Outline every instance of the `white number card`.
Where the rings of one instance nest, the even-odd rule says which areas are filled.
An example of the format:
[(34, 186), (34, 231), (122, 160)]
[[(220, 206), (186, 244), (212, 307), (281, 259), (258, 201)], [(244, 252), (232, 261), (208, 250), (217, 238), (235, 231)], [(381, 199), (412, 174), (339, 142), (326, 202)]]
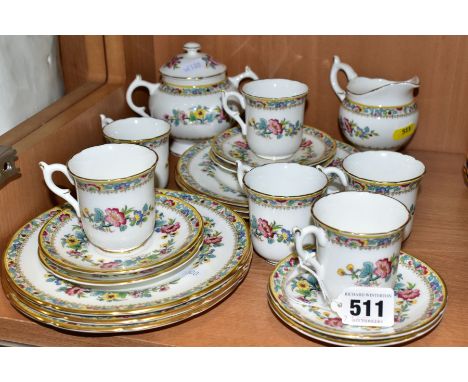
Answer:
[(341, 317), (344, 324), (359, 326), (370, 326), (389, 327), (394, 325), (394, 291), (390, 288), (362, 287), (348, 287), (331, 304), (331, 308)]

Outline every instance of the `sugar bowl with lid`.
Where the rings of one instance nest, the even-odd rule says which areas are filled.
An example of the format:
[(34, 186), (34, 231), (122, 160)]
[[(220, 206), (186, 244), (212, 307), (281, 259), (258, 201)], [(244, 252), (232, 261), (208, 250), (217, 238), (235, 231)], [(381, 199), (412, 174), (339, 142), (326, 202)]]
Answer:
[(200, 52), (200, 44), (193, 42), (189, 42), (184, 45), (185, 53), (176, 55), (160, 68), (161, 78), (161, 83), (152, 83), (144, 81), (139, 74), (128, 87), (126, 95), (127, 103), (132, 110), (141, 116), (148, 117), (144, 106), (138, 106), (134, 104), (132, 97), (134, 90), (139, 87), (145, 87), (149, 92), (149, 110), (152, 117), (168, 121), (171, 125), (171, 135), (174, 140), (171, 146), (171, 151), (179, 156), (196, 141), (209, 139), (231, 126), (232, 122), (223, 109), (221, 98), (222, 92), (236, 90), (241, 80), (248, 78), (255, 80), (259, 78), (247, 65), (244, 72), (232, 77), (226, 77), (226, 66), (214, 60), (210, 55)]

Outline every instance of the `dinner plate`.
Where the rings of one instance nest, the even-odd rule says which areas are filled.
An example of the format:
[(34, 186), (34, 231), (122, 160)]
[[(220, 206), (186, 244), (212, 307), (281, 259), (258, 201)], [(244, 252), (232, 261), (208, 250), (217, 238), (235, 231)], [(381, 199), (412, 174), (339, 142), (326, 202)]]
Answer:
[(204, 244), (193, 262), (175, 275), (160, 282), (149, 285), (144, 289), (136, 289), (132, 291), (120, 291), (114, 292), (97, 288), (86, 288), (63, 280), (53, 275), (43, 267), (37, 255), (37, 241), (39, 232), (45, 222), (61, 210), (57, 208), (47, 211), (29, 222), (14, 235), (6, 250), (3, 263), (6, 278), (15, 291), (25, 297), (41, 305), (51, 307), (58, 311), (83, 314), (108, 316), (154, 312), (192, 300), (211, 291), (237, 272), (239, 266), (243, 264), (250, 254), (251, 246), (247, 225), (242, 218), (227, 207), (208, 198), (183, 192), (171, 191), (160, 191), (165, 195), (177, 197), (186, 201), (192, 205), (200, 212), (204, 222)]

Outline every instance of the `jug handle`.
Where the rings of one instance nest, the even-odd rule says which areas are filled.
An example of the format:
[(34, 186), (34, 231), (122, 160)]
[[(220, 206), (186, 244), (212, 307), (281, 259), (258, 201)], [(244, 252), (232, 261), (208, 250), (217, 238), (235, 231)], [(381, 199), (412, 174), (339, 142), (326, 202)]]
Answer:
[(147, 81), (142, 80), (141, 74), (137, 74), (136, 77), (129, 86), (126, 93), (126, 100), (129, 107), (136, 113), (143, 117), (151, 117), (145, 111), (145, 106), (139, 107), (134, 104), (132, 99), (132, 95), (135, 89), (139, 87), (144, 87), (148, 89), (150, 96), (154, 93), (155, 90), (159, 87), (159, 83), (154, 84)]
[(335, 55), (333, 64), (330, 73), (330, 82), (333, 89), (336, 94), (341, 101), (345, 100), (346, 93), (340, 86), (338, 80), (337, 75), (340, 70), (344, 71), (347, 77), (348, 81), (349, 81), (357, 77), (356, 73), (350, 65), (341, 62), (340, 57)]

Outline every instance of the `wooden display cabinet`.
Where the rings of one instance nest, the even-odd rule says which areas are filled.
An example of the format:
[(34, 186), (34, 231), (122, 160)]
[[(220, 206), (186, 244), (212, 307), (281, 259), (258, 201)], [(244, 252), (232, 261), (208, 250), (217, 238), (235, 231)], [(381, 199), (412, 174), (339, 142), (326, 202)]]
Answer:
[[(468, 345), (468, 286), (465, 275), (468, 256), (468, 189), (464, 183), (462, 168), (468, 148), (468, 109), (465, 104), (468, 95), (468, 37), (428, 37), (282, 36), (68, 36), (59, 38), (66, 95), (57, 102), (0, 137), (0, 145), (12, 145), (17, 151), (21, 175), (0, 189), (0, 209), (2, 213), (0, 228), (0, 247), (3, 252), (12, 234), (27, 221), (47, 209), (62, 202), (48, 191), (37, 162), (64, 162), (74, 154), (86, 147), (103, 143), (99, 114), (103, 113), (115, 119), (132, 115), (125, 101), (125, 89), (139, 72), (145, 80), (155, 82), (159, 79), (158, 68), (170, 57), (181, 52), (184, 41), (200, 41), (203, 50), (227, 65), (229, 75), (241, 72), (247, 63), (262, 78), (275, 77), (290, 78), (306, 83), (310, 90), (304, 122), (343, 140), (337, 124), (338, 101), (329, 84), (329, 73), (334, 53), (354, 67), (363, 76), (405, 79), (417, 74), (422, 82), (417, 100), (420, 112), (419, 126), (414, 138), (404, 150), (425, 163), (427, 171), (421, 187), (412, 235), (404, 244), (404, 250), (428, 263), (437, 270), (447, 283), (449, 300), (445, 315), (440, 325), (430, 333), (410, 344), (414, 346)], [(128, 346), (166, 345), (217, 346), (312, 346), (321, 344), (298, 334), (281, 323), (270, 310), (267, 303), (266, 284), (273, 267), (255, 255), (246, 279), (230, 297), (201, 316), (167, 328), (129, 335), (78, 335), (52, 329), (28, 319), (13, 309), (0, 290), (0, 341), (33, 345)], [(147, 102), (147, 94), (138, 90), (134, 98), (142, 105)], [(171, 157), (171, 175), (178, 158)], [(177, 188), (172, 175), (169, 188)], [(62, 177), (61, 184), (68, 184)]]

